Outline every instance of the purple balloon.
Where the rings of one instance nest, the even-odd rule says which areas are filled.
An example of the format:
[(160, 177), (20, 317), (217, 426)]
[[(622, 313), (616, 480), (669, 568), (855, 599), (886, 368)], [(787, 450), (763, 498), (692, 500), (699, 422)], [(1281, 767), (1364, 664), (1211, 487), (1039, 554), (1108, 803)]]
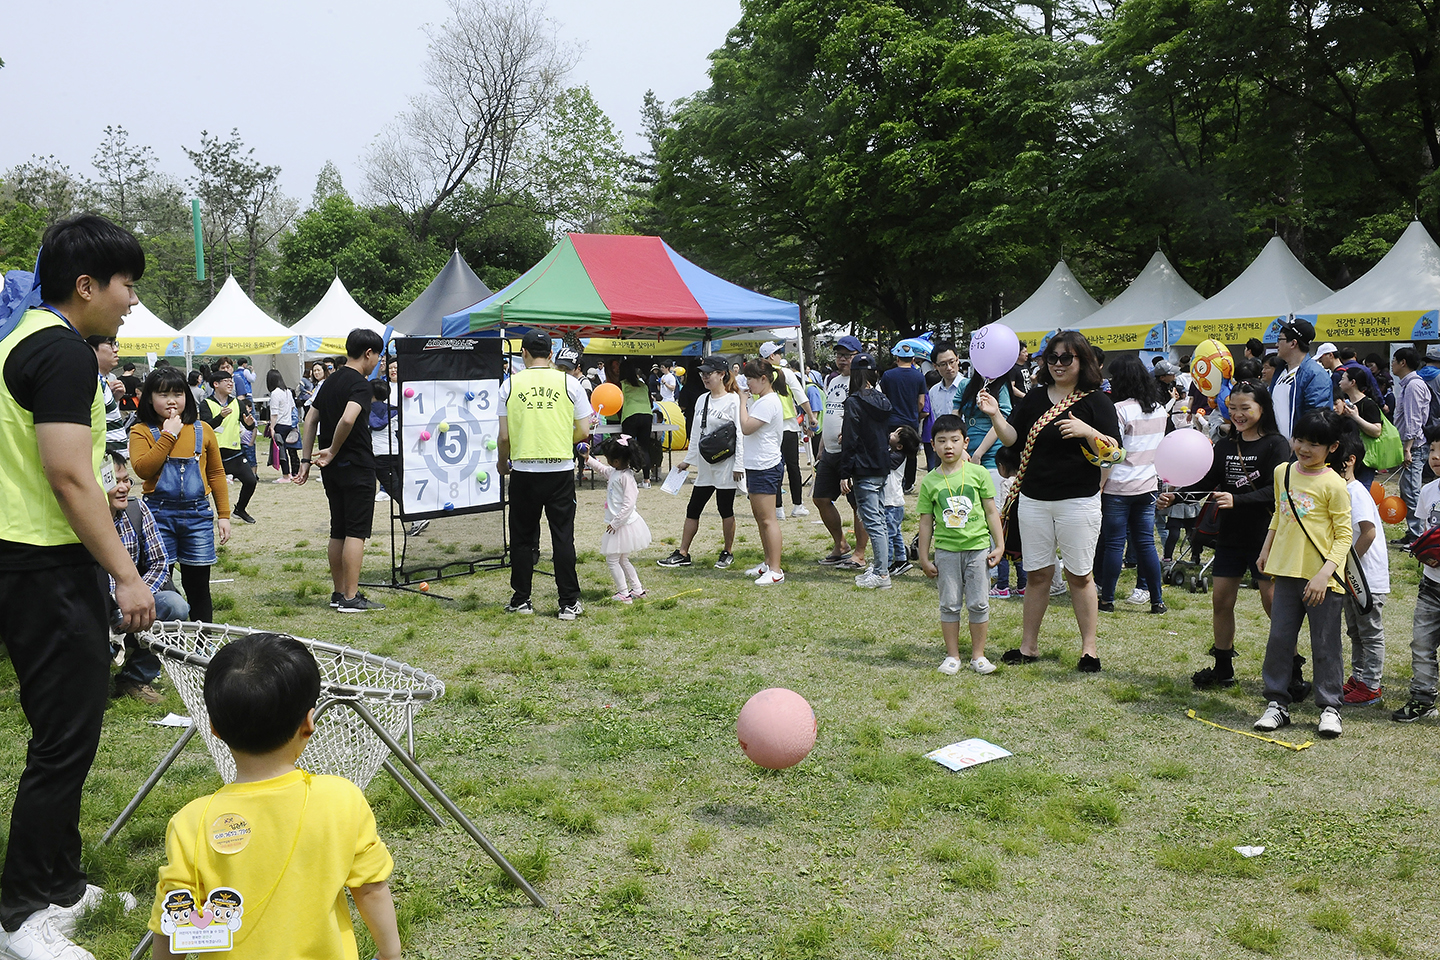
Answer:
[(974, 371), (986, 379), (995, 379), (1005, 375), (1014, 367), (1018, 359), (1019, 347), (1019, 336), (1004, 323), (994, 322), (978, 329), (972, 335), (970, 347), (970, 358)]
[(1213, 446), (1204, 434), (1194, 429), (1179, 429), (1164, 437), (1156, 449), (1154, 462), (1159, 476), (1168, 483), (1178, 486), (1186, 486), (1196, 483), (1206, 475), (1212, 466), (1214, 458)]

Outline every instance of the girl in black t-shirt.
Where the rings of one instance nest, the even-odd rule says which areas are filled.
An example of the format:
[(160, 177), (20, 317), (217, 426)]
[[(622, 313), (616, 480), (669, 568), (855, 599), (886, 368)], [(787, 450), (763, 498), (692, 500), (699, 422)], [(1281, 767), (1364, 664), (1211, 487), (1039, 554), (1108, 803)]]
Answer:
[[(1363, 438), (1377, 439), (1383, 431), (1381, 407), (1378, 399), (1374, 397), (1369, 384), (1369, 378), (1356, 368), (1343, 368), (1339, 380), (1339, 397), (1335, 403), (1335, 414), (1354, 420)], [(1357, 462), (1354, 472), (1355, 479), (1368, 489), (1376, 475), (1376, 469)]]
[[(1209, 493), (1219, 508), (1219, 527), (1215, 550), (1212, 599), (1214, 643), (1210, 651), (1216, 662), (1192, 675), (1196, 687), (1229, 686), (1235, 682), (1233, 668), (1235, 624), (1234, 609), (1243, 575), (1252, 569), (1261, 550), (1274, 508), (1273, 479), (1275, 467), (1290, 460), (1290, 445), (1279, 432), (1269, 392), (1258, 380), (1236, 383), (1227, 401), (1232, 431), (1216, 443), (1211, 471), (1186, 491)], [(1265, 613), (1270, 614), (1274, 582), (1264, 576), (1257, 578)], [(1166, 509), (1178, 499), (1174, 492), (1160, 495), (1158, 506)]]
[(1034, 662), (1038, 657), (1038, 635), (1048, 604), (1057, 548), (1062, 558), (1083, 646), (1078, 670), (1097, 673), (1101, 667), (1096, 644), (1098, 597), (1092, 573), (1102, 516), (1100, 497), (1101, 468), (1085, 455), (1100, 457), (1103, 447), (1118, 451), (1119, 426), (1113, 403), (1100, 389), (1100, 367), (1087, 339), (1077, 331), (1062, 331), (1047, 343), (1036, 383), (1006, 420), (994, 396), (982, 389), (975, 402), (991, 420), (999, 440), (1006, 446), (1025, 445), (1033, 428), (1052, 407), (1069, 401), (1069, 408), (1039, 429), (1022, 479), (1013, 522), (1019, 522), (1025, 569), (1029, 578), (1025, 602), (1022, 646), (1005, 652), (1001, 660), (1010, 664)]

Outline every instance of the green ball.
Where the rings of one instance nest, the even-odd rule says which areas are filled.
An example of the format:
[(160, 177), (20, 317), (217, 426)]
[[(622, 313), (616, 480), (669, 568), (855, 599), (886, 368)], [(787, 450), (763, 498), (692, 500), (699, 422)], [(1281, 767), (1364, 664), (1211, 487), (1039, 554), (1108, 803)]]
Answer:
[(438, 426), (438, 430), (441, 432), (447, 432), (450, 426), (447, 421), (442, 421)]
[(485, 445), (488, 450), (495, 450), (498, 445), (496, 440), (492, 438), (493, 439), (487, 439)]
[(488, 473), (481, 471), (475, 475), (477, 483), (485, 483), (488, 479)]

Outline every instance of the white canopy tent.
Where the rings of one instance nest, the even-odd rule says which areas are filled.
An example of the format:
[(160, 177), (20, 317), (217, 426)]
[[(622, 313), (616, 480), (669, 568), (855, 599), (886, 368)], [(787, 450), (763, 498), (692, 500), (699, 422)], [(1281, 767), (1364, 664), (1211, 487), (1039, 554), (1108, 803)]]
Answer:
[(1241, 275), (1214, 296), (1168, 320), (1165, 346), (1196, 345), (1207, 339), (1214, 339), (1225, 344), (1242, 344), (1253, 338), (1262, 337), (1271, 325), (1306, 305), (1329, 296), (1330, 290), (1303, 266), (1280, 237), (1272, 236), (1260, 253)]
[(292, 333), (257, 307), (242, 290), (232, 274), (211, 303), (181, 331), (190, 341), (190, 352), (195, 355), (259, 355), (280, 353)]
[(142, 303), (137, 303), (125, 318), (117, 338), (119, 351), (122, 355), (155, 354), (159, 356), (185, 356), (185, 336), (159, 318)]
[(1162, 252), (1157, 250), (1135, 280), (1117, 297), (1079, 323), (1069, 326), (1080, 330), (1091, 344), (1106, 350), (1158, 350), (1164, 348), (1164, 321), (1201, 303), (1204, 298), (1184, 281)]
[(330, 354), (344, 354), (345, 340), (352, 329), (361, 328), (372, 330), (382, 337), (386, 337), (386, 326), (375, 319), (357, 303), (337, 275), (318, 304), (287, 332), (296, 340), (286, 346), (285, 352), (316, 352)]
[(1075, 327), (1082, 321), (1100, 309), (1100, 305), (1083, 287), (1065, 262), (1060, 260), (1043, 283), (1024, 302), (1000, 318), (1000, 322), (1010, 327), (1024, 340), (1030, 335), (1042, 335), (1028, 337), (1032, 349), (1036, 348), (1036, 339), (1042, 341), (1056, 330)]
[[(1391, 250), (1366, 274), (1334, 294), (1295, 312), (1316, 326), (1318, 340), (1391, 341), (1440, 339), (1440, 248), (1418, 220), (1409, 225)], [(1266, 342), (1274, 342), (1275, 324), (1265, 335)]]

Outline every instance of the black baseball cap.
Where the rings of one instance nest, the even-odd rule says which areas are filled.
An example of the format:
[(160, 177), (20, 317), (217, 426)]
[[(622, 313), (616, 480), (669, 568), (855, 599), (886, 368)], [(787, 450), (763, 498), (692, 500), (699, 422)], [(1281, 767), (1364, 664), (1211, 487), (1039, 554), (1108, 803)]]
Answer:
[(539, 330), (530, 330), (522, 337), (522, 349), (533, 357), (549, 357), (552, 352), (552, 341), (549, 333)]
[(563, 370), (572, 370), (577, 367), (580, 357), (580, 351), (569, 345), (563, 343), (554, 351), (553, 366)]
[(723, 359), (713, 358), (706, 358), (696, 365), (695, 369), (698, 373), (703, 374), (714, 372), (723, 372), (730, 367)]
[(1280, 326), (1279, 332), (1287, 339), (1298, 341), (1308, 346), (1316, 338), (1316, 331), (1314, 327), (1309, 321), (1299, 317), (1295, 317)]
[(875, 359), (871, 354), (864, 352), (859, 352), (851, 359), (851, 369), (878, 369)]

